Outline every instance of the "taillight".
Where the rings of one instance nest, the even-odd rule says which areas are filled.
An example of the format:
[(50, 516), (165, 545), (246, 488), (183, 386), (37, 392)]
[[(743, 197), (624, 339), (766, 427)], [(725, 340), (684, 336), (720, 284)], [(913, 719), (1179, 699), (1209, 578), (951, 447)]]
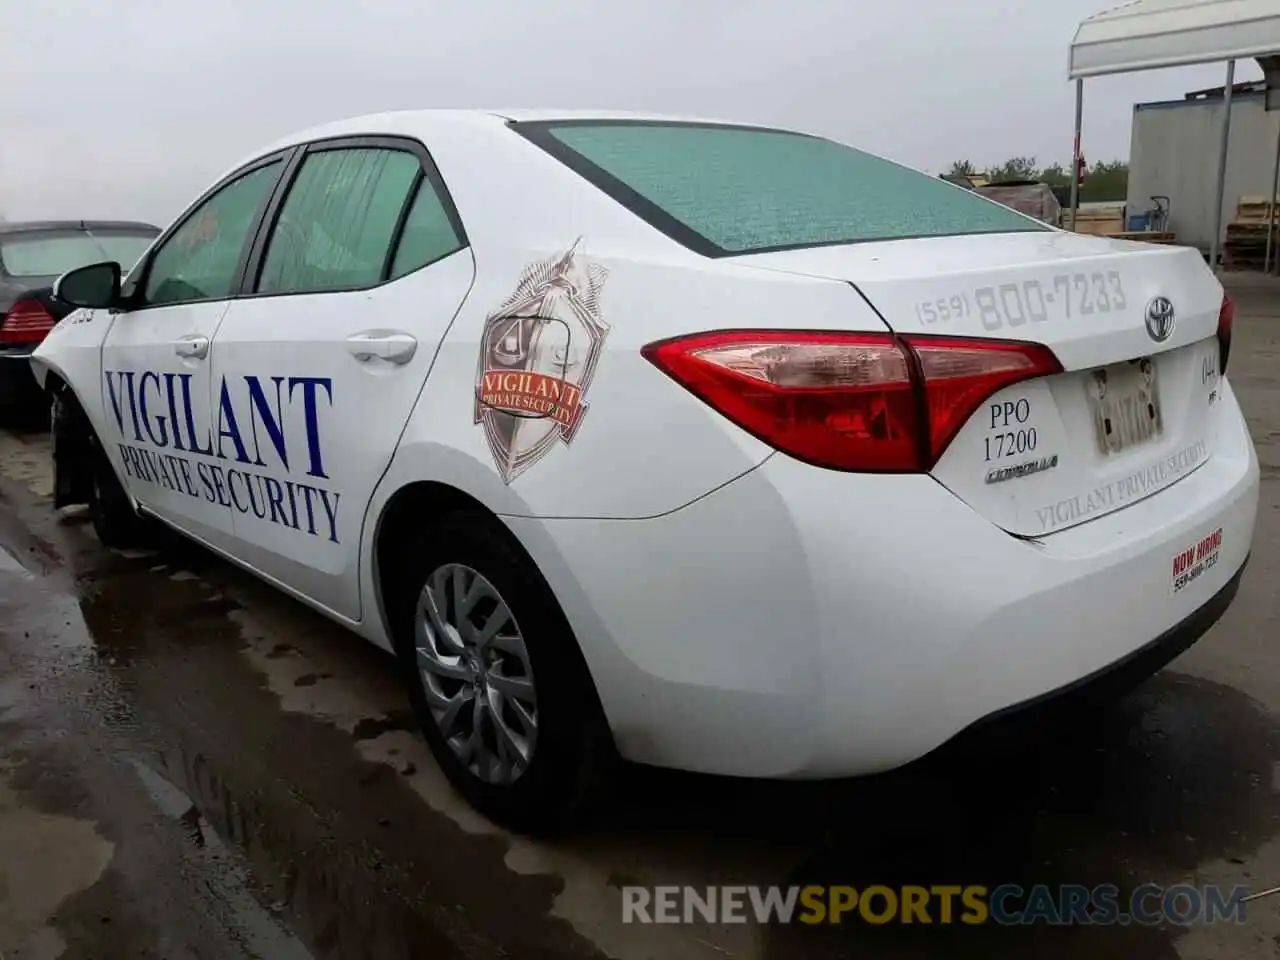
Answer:
[(937, 461), (955, 436), (978, 407), (1001, 389), (1023, 380), (1062, 372), (1061, 365), (1050, 349), (1042, 345), (1013, 341), (995, 341), (979, 339), (922, 336), (904, 338), (918, 359), (922, 371), (928, 430), (928, 467)]
[(55, 324), (55, 320), (38, 300), (26, 299), (14, 304), (0, 322), (0, 344), (17, 344), (40, 343)]
[(1234, 302), (1224, 294), (1219, 316), (1217, 335), (1219, 343), (1219, 361), (1220, 375), (1225, 375), (1227, 367), (1232, 338), (1234, 315)]
[(733, 422), (775, 448), (806, 462), (841, 470), (876, 472), (911, 472), (929, 470), (965, 422), (984, 401), (1003, 388), (1026, 379), (1060, 372), (1062, 367), (1049, 349), (1037, 344), (967, 338), (831, 332), (737, 330), (697, 334), (654, 343), (643, 348), (643, 355), (669, 376)]

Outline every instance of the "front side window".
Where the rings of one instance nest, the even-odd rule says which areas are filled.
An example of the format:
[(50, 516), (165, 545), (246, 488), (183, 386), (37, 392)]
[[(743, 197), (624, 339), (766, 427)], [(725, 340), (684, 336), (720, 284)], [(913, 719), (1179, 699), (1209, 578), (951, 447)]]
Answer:
[(780, 249), (910, 238), (1045, 230), (1046, 226), (946, 182), (830, 140), (793, 132), (709, 124), (661, 122), (561, 121), (519, 125), (515, 128), (670, 236), (709, 256), (724, 256)]
[(0, 262), (5, 273), (16, 278), (56, 277), (75, 268), (99, 262), (117, 261), (125, 272), (136, 263), (154, 239), (156, 234), (131, 231), (67, 229), (14, 234), (0, 237)]
[(291, 293), (318, 292), (369, 287), (382, 281), (403, 209), (421, 173), (421, 164), (412, 152), (382, 148), (338, 148), (310, 153), (302, 164), (284, 202), (272, 232), (256, 289), (260, 293)]
[(243, 175), (225, 186), (196, 209), (158, 249), (148, 268), (144, 296), (147, 306), (227, 298), (232, 294), (242, 254), (256, 219), (280, 173), (281, 161), (275, 161)]

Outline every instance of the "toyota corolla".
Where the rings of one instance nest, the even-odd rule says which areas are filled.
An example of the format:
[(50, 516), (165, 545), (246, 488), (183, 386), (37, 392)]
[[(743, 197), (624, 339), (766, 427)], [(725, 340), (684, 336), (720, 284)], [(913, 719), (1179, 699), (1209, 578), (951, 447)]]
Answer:
[(986, 718), (1111, 675), (1150, 673), (1199, 637), (1232, 600), (1250, 549), (1260, 483), (1256, 455), (1227, 376), (1233, 308), (1198, 252), (1065, 233), (953, 185), (818, 135), (705, 121), (527, 112), (406, 112), (353, 119), (298, 134), (255, 153), (195, 200), (122, 281), (118, 264), (96, 264), (61, 276), (56, 295), (78, 307), (36, 350), (33, 366), (54, 400), (57, 504), (88, 503), (103, 541), (127, 544), (158, 521), (199, 541), (395, 654), (433, 754), (457, 788), (487, 814), (526, 830), (566, 821), (614, 759), (748, 777), (826, 778), (884, 770), (916, 759)]

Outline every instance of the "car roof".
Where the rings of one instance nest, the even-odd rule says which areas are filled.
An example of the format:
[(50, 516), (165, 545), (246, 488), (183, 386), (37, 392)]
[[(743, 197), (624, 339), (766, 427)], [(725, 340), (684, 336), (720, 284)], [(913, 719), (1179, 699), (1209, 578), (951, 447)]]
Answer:
[(157, 235), (162, 231), (156, 226), (147, 222), (122, 220), (41, 220), (39, 221), (0, 221), (0, 234), (31, 232), (45, 232), (57, 230), (129, 230), (153, 233)]
[(728, 119), (603, 109), (513, 108), (509, 109), (409, 109), (353, 116), (298, 130), (265, 145), (226, 168), (218, 179), (222, 179), (274, 153), (313, 141), (345, 137), (402, 135), (416, 139), (453, 135), (492, 135), (504, 130), (510, 122), (522, 123), (573, 120), (710, 124), (777, 129), (764, 125)]
[(261, 147), (225, 169), (211, 188), (295, 147), (316, 141), (401, 136), (427, 145), (465, 224), (470, 245), (482, 250), (517, 245), (525, 249), (550, 249), (563, 243), (565, 235), (575, 230), (592, 234), (597, 252), (612, 242), (633, 256), (642, 249), (652, 256), (694, 256), (608, 194), (592, 186), (583, 176), (509, 129), (511, 123), (570, 120), (709, 124), (770, 130), (775, 128), (720, 119), (632, 111), (532, 108), (527, 109), (405, 110), (355, 116), (299, 130)]
[(643, 112), (597, 109), (520, 108), (516, 109), (425, 109), (392, 111), (351, 117), (303, 129), (283, 137), (256, 151), (231, 168), (232, 171), (269, 154), (306, 142), (341, 137), (403, 134), (416, 137), (427, 131), (432, 133), (459, 132), (466, 130), (494, 132), (503, 128), (510, 122), (524, 123), (575, 120), (712, 124), (768, 128), (762, 125), (724, 119)]
[(763, 125), (735, 120), (698, 116), (629, 111), (570, 109), (516, 109), (493, 112), (504, 118), (518, 122), (577, 120), (608, 121), (687, 123), (727, 125), (754, 127)]
[(738, 126), (756, 126), (760, 125), (718, 118), (631, 111), (591, 109), (519, 108), (515, 109), (429, 109), (403, 110), (369, 114), (342, 119), (298, 131), (279, 140), (277, 149), (292, 144), (328, 137), (359, 135), (363, 132), (384, 129), (388, 127), (403, 128), (430, 126), (484, 126), (493, 127), (506, 122), (544, 122), (568, 120), (669, 122), (727, 124)]

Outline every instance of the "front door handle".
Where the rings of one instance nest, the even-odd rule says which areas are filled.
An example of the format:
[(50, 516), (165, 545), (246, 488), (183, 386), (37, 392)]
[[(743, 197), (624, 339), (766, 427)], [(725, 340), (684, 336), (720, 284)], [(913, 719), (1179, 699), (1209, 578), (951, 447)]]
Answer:
[(197, 334), (192, 334), (180, 338), (173, 343), (174, 350), (177, 355), (184, 358), (202, 359), (207, 356), (210, 346), (210, 341), (208, 337)]
[(404, 332), (374, 331), (366, 331), (347, 337), (348, 350), (357, 361), (367, 362), (376, 358), (398, 365), (408, 363), (415, 355), (418, 344), (416, 338)]

